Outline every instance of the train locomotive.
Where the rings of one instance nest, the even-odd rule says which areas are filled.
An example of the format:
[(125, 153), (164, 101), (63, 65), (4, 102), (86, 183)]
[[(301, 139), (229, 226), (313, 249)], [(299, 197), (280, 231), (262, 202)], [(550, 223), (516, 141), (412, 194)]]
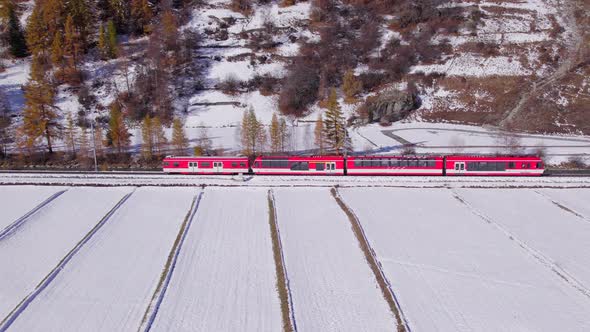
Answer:
[(335, 155), (311, 156), (274, 156), (261, 155), (252, 160), (247, 157), (228, 157), (222, 156), (186, 157), (169, 156), (163, 159), (162, 166), (163, 172), (171, 174), (222, 175), (248, 174), (263, 175), (310, 175), (333, 176), (540, 176), (544, 174), (545, 167), (541, 157), (524, 155), (518, 156), (485, 155), (409, 156), (383, 156), (379, 155), (357, 156), (339, 156)]

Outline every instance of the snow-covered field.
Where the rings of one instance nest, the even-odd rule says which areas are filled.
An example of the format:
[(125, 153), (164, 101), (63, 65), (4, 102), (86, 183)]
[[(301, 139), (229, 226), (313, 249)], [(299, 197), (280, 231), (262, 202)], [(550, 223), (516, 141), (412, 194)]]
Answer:
[[(412, 329), (418, 331), (552, 331), (557, 330), (582, 331), (590, 328), (587, 314), (590, 309), (590, 299), (566, 282), (549, 267), (540, 263), (514, 241), (472, 211), (453, 196), (453, 192), (447, 189), (434, 189), (426, 191), (418, 189), (341, 189), (341, 195), (357, 214), (395, 292)], [(481, 193), (488, 194), (486, 201), (490, 207), (507, 215), (518, 209), (524, 214), (538, 211), (539, 206), (531, 206), (515, 197), (528, 194), (523, 190), (495, 190), (471, 189), (460, 192), (467, 200)], [(535, 217), (512, 219), (525, 224), (537, 223), (536, 232), (552, 236), (554, 230)], [(579, 251), (587, 251), (588, 244), (574, 242)], [(548, 214), (554, 207), (549, 203), (544, 205), (542, 211)], [(504, 206), (509, 199), (520, 206)], [(561, 244), (568, 242), (560, 237)], [(546, 222), (553, 220), (549, 215)]]
[[(590, 181), (584, 178), (480, 179), (255, 177), (244, 182), (232, 177), (172, 177), (159, 175), (94, 177), (80, 175), (77, 180), (86, 185), (94, 181), (123, 187), (0, 186), (0, 197), (14, 202), (24, 214), (53, 192), (66, 191), (24, 220), (21, 226), (0, 240), (0, 331), (144, 330), (150, 326), (152, 331), (279, 331), (283, 326), (273, 253), (269, 222), (267, 192), (273, 192), (282, 253), (286, 272), (290, 314), (299, 331), (395, 331), (396, 322), (345, 214), (329, 191), (335, 185), (344, 202), (357, 217), (378, 264), (398, 302), (403, 318), (412, 331), (589, 331), (590, 293), (590, 207)], [(71, 175), (45, 175), (41, 180), (71, 181)], [(3, 206), (18, 218), (18, 212), (5, 202)]]
[(279, 299), (275, 287), (275, 271), (270, 233), (267, 197), (267, 190), (256, 188), (233, 189), (229, 188), (212, 188), (205, 190), (196, 215), (189, 230), (170, 283), (153, 325), (153, 331), (279, 331), (282, 325)]
[(56, 187), (15, 186), (6, 186), (0, 193), (0, 210), (1, 214), (0, 219), (0, 231), (18, 219), (23, 216), (57, 192), (64, 189)]
[(396, 322), (385, 301), (358, 245), (346, 216), (333, 199), (328, 189), (287, 189), (281, 188), (273, 190), (276, 200), (277, 218), (281, 234), (284, 251), (286, 268), (290, 281), (296, 322), (299, 329), (306, 331), (384, 331), (396, 329)]
[[(37, 286), (60, 261), (107, 213), (130, 189), (126, 188), (107, 188), (99, 190), (92, 188), (72, 188), (30, 217), (25, 223), (14, 232), (0, 241), (0, 275), (2, 276), (0, 284), (0, 317), (4, 318), (15, 306)], [(14, 189), (7, 186), (7, 192), (3, 186), (0, 190), (3, 196)], [(37, 188), (39, 193), (45, 193), (48, 188)], [(32, 198), (36, 196), (31, 193)]]
[[(189, 210), (191, 202), (198, 190), (186, 188), (139, 188), (111, 218), (86, 244), (51, 283), (26, 309), (16, 320), (11, 327), (16, 331), (31, 331), (35, 330), (56, 331), (97, 331), (136, 330), (140, 325), (145, 311), (154, 291), (173, 243), (179, 231), (179, 227)], [(97, 189), (93, 195), (108, 194), (101, 189)], [(77, 219), (65, 217), (71, 223)]]

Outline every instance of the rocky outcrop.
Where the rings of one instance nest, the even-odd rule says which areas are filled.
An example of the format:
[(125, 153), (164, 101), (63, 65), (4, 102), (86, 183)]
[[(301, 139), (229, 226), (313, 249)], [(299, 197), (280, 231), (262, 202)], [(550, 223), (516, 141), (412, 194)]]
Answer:
[(415, 95), (407, 92), (396, 90), (382, 91), (378, 96), (368, 98), (364, 105), (362, 105), (359, 111), (359, 118), (354, 121), (360, 124), (364, 124), (377, 122), (386, 124), (401, 120), (410, 114), (410, 112), (417, 108), (417, 99)]

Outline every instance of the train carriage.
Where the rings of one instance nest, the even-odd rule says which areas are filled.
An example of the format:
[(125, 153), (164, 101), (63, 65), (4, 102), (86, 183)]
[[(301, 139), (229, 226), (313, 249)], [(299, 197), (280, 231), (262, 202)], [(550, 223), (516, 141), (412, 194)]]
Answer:
[(202, 175), (209, 174), (228, 175), (249, 173), (249, 161), (247, 157), (183, 157), (169, 156), (164, 159), (162, 164), (164, 172), (174, 174), (197, 174)]
[(544, 172), (544, 164), (541, 158), (537, 156), (446, 156), (445, 161), (446, 175), (449, 176), (541, 176)]
[(347, 158), (347, 175), (388, 175), (392, 176), (396, 175), (407, 176), (419, 175), (428, 176), (443, 176), (443, 157), (439, 156), (352, 156)]
[(255, 174), (266, 175), (344, 175), (344, 158), (341, 156), (259, 156), (253, 161), (252, 170)]

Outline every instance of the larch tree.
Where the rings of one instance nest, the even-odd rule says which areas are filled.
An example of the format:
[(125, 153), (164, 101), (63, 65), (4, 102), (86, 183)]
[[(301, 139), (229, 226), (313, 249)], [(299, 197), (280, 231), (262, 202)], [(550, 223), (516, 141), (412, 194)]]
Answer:
[(97, 157), (101, 157), (104, 155), (105, 139), (103, 131), (103, 128), (99, 125), (95, 126), (94, 127), (94, 134), (92, 138), (93, 140), (92, 145), (93, 143), (93, 149), (94, 149), (97, 156)]
[(276, 153), (282, 150), (282, 146), (281, 145), (282, 141), (281, 136), (281, 132), (280, 123), (276, 114), (275, 112), (272, 117), (271, 123), (269, 129), (270, 144), (270, 148), (272, 153)]
[(323, 155), (325, 151), (325, 146), (326, 142), (325, 135), (324, 124), (323, 119), (321, 115), (319, 115), (315, 123), (314, 134), (314, 140), (316, 148), (317, 148), (320, 155)]
[(182, 121), (178, 118), (173, 119), (173, 125), (172, 140), (171, 142), (175, 151), (175, 154), (180, 155), (186, 154), (186, 152), (189, 146), (188, 138), (187, 138)]
[(160, 154), (164, 151), (167, 140), (161, 120), (157, 116), (152, 119), (152, 130), (154, 142), (154, 149), (155, 153)]
[(87, 162), (89, 158), (90, 145), (89, 140), (88, 131), (86, 127), (82, 126), (80, 129), (78, 137), (78, 144), (79, 146), (77, 155), (76, 155), (79, 161), (80, 161), (85, 165)]
[(135, 33), (146, 34), (150, 32), (150, 24), (153, 17), (153, 13), (147, 0), (131, 0), (131, 14), (133, 22)]
[(151, 160), (153, 156), (154, 150), (154, 138), (152, 118), (148, 114), (142, 122), (141, 130), (142, 138), (142, 153), (143, 157), (147, 160)]
[(201, 155), (205, 155), (209, 153), (211, 151), (212, 147), (212, 142), (209, 136), (209, 133), (207, 128), (204, 123), (201, 123), (199, 127), (198, 140), (198, 147), (200, 148), (201, 154)]
[(29, 51), (35, 56), (39, 57), (48, 55), (46, 51), (50, 49), (51, 43), (48, 28), (44, 20), (44, 15), (41, 3), (40, 2), (35, 4), (31, 14), (27, 22), (26, 31), (26, 40)]
[(5, 94), (0, 89), (0, 155), (6, 156), (7, 152), (7, 147), (12, 141), (12, 133), (10, 129), (11, 121), (10, 112), (10, 108)]
[(261, 151), (266, 142), (266, 133), (262, 124), (258, 120), (255, 113), (254, 109), (250, 108), (249, 110), (244, 113), (241, 126), (241, 138), (243, 153), (246, 155), (254, 155)]
[(327, 146), (336, 153), (342, 154), (350, 148), (349, 140), (344, 117), (337, 99), (336, 89), (332, 89), (327, 102), (327, 107), (328, 109), (325, 114), (324, 125), (324, 129)]
[(169, 51), (176, 51), (178, 48), (179, 35), (177, 22), (176, 17), (171, 10), (166, 10), (162, 15), (161, 23), (162, 29), (162, 36), (165, 48)]
[(98, 48), (100, 52), (101, 58), (104, 60), (108, 59), (108, 44), (106, 35), (105, 30), (103, 25), (99, 25), (98, 42)]
[(53, 153), (53, 140), (59, 136), (60, 129), (59, 116), (55, 104), (56, 89), (46, 76), (47, 72), (38, 57), (33, 57), (29, 82), (24, 86), (25, 94), (25, 107), (23, 111), (23, 120), (21, 133), (23, 134), (24, 144), (29, 150), (36, 145), (41, 138), (45, 139), (47, 148), (49, 153)]
[(64, 67), (64, 55), (62, 39), (61, 36), (62, 34), (59, 30), (54, 36), (52, 45), (51, 50), (51, 55), (50, 59), (52, 64), (55, 69), (54, 78), (59, 82), (63, 81)]
[(286, 120), (283, 118), (280, 119), (279, 127), (280, 147), (280, 151), (284, 152), (287, 148), (287, 142), (289, 141), (290, 137), (289, 129), (287, 126)]
[(75, 27), (73, 17), (70, 15), (68, 15), (66, 21), (64, 32), (65, 36), (64, 41), (64, 55), (67, 57), (68, 71), (69, 72), (74, 75), (78, 70), (77, 65), (79, 61), (80, 45), (79, 37)]
[(355, 77), (353, 70), (348, 69), (345, 73), (343, 79), (343, 83), (342, 87), (345, 97), (345, 101), (348, 103), (355, 103), (357, 95), (361, 92), (362, 86), (362, 82)]
[(72, 118), (71, 113), (68, 113), (66, 117), (66, 125), (64, 129), (64, 135), (65, 142), (72, 156), (75, 157), (76, 153), (76, 142), (77, 134), (76, 127)]
[(117, 149), (117, 152), (120, 154), (129, 146), (130, 142), (130, 134), (125, 123), (124, 118), (122, 111), (122, 107), (119, 101), (116, 101), (111, 104), (110, 111), (109, 128), (107, 134), (107, 138), (109, 145)]
[(107, 24), (106, 35), (106, 46), (107, 58), (112, 59), (118, 58), (117, 57), (118, 53), (117, 36), (116, 28), (114, 22), (110, 19)]
[(28, 51), (25, 36), (16, 12), (16, 5), (13, 0), (0, 0), (0, 18), (6, 22), (7, 30), (6, 38), (8, 43), (9, 50), (11, 55), (17, 58), (27, 57)]

